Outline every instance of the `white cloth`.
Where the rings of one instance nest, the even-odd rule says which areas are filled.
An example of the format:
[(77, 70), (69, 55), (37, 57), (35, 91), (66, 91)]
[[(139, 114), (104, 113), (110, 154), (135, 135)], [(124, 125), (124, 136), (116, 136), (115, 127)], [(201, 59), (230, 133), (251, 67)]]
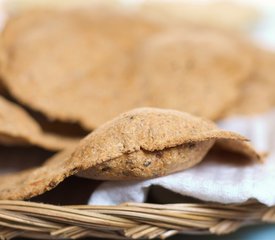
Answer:
[(117, 204), (128, 201), (141, 202), (145, 201), (148, 192), (148, 188), (152, 185), (158, 185), (175, 192), (207, 201), (213, 201), (223, 203), (241, 203), (251, 199), (256, 199), (262, 203), (270, 206), (275, 204), (275, 111), (268, 114), (252, 118), (244, 117), (237, 117), (225, 120), (219, 123), (220, 127), (228, 130), (232, 130), (242, 134), (251, 140), (256, 149), (262, 151), (268, 151), (269, 155), (264, 164), (249, 164), (242, 166), (223, 161), (204, 161), (200, 164), (188, 170), (167, 176), (155, 179), (143, 181), (125, 182), (105, 182), (93, 193), (88, 204)]

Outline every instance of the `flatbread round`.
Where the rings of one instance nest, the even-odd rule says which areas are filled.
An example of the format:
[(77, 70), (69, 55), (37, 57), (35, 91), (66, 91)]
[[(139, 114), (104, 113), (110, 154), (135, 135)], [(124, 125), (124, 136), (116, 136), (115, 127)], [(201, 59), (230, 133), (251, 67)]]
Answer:
[(229, 34), (209, 29), (195, 28), (191, 29), (185, 28), (180, 31), (172, 31), (161, 33), (151, 38), (144, 47), (137, 55), (137, 62), (136, 77), (143, 85), (146, 90), (147, 105), (156, 107), (176, 109), (211, 119), (216, 119), (220, 117), (222, 112), (230, 106), (237, 98), (240, 83), (246, 80), (252, 70), (253, 64), (253, 57), (249, 47), (244, 46), (240, 40)]
[(226, 115), (250, 115), (257, 114), (269, 111), (275, 107), (275, 96), (274, 92), (275, 86), (275, 53), (266, 51), (265, 50), (257, 49), (256, 52), (256, 62), (253, 74), (249, 80), (245, 82), (241, 88), (239, 98), (235, 105), (233, 105), (231, 109), (229, 109)]
[(261, 158), (253, 148), (247, 142), (245, 138), (235, 133), (225, 131), (218, 129), (214, 123), (193, 116), (188, 114), (176, 111), (148, 108), (132, 110), (131, 111), (121, 115), (97, 129), (81, 141), (77, 147), (63, 151), (54, 156), (46, 162), (43, 166), (20, 172), (16, 174), (12, 174), (0, 177), (0, 199), (26, 199), (43, 193), (53, 188), (69, 176), (76, 174), (94, 179), (117, 180), (129, 180), (144, 179), (162, 176), (191, 167), (200, 162), (215, 143), (221, 142), (223, 149), (227, 149), (232, 152), (237, 152), (242, 154), (252, 160), (261, 160)]
[(67, 137), (59, 135), (52, 134), (44, 132), (42, 130), (38, 124), (24, 109), (17, 105), (7, 100), (0, 96), (0, 144), (5, 145), (17, 146), (20, 145), (35, 145), (46, 149), (53, 150), (59, 150), (71, 147), (77, 144), (79, 139)]
[(127, 15), (111, 13), (109, 15), (83, 12), (59, 11), (35, 11), (25, 13), (9, 21), (3, 33), (2, 46), (2, 76), (5, 84), (13, 96), (32, 108), (41, 112), (51, 118), (66, 121), (79, 122), (88, 129), (93, 129), (122, 112), (138, 106), (142, 106), (139, 93), (143, 90), (141, 86), (131, 80), (131, 62), (129, 56), (135, 46), (146, 36), (156, 30), (154, 26), (148, 23)]

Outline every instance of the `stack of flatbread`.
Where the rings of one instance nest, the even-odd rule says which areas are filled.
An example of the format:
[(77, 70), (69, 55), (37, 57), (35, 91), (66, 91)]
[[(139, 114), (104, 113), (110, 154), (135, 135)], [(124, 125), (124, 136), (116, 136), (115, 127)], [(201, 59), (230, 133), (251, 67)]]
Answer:
[[(182, 21), (178, 24), (167, 24), (147, 16), (147, 11), (130, 12), (109, 8), (105, 11), (85, 10), (65, 10), (41, 9), (26, 11), (9, 18), (0, 38), (0, 145), (5, 151), (0, 150), (0, 160), (4, 162), (9, 150), (17, 160), (27, 161), (27, 155), (33, 163), (37, 157), (38, 166), (13, 173), (5, 173), (0, 176), (0, 199), (29, 199), (52, 189), (65, 179), (73, 175), (91, 179), (115, 181), (116, 180), (139, 180), (158, 177), (191, 168), (203, 161), (207, 154), (217, 152), (230, 155), (230, 151), (242, 155), (251, 161), (264, 162), (263, 156), (253, 149), (248, 140), (239, 134), (219, 129), (214, 122), (226, 116), (237, 114), (252, 114), (266, 111), (275, 106), (274, 88), (275, 84), (275, 54), (261, 49), (235, 31), (196, 22)], [(49, 154), (43, 154), (45, 162), (41, 165), (41, 157), (33, 153), (33, 147), (47, 150)], [(19, 148), (24, 150), (24, 154), (18, 153), (17, 158), (14, 150)]]

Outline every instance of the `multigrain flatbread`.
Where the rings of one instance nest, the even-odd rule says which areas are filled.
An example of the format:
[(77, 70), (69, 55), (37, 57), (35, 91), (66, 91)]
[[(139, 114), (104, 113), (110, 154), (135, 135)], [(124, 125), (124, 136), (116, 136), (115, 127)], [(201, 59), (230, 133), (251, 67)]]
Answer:
[(147, 38), (156, 33), (163, 31), (165, 28), (157, 25), (149, 21), (144, 20), (138, 17), (138, 16), (131, 12), (115, 10), (107, 10), (100, 13), (93, 13), (92, 15), (90, 11), (86, 12), (79, 12), (80, 15), (88, 17), (90, 26), (92, 24), (96, 31), (100, 32), (109, 38), (121, 47), (121, 49), (126, 50), (128, 54), (135, 50), (138, 45), (143, 43)]
[(197, 28), (185, 28), (180, 31), (170, 31), (159, 34), (151, 38), (137, 54), (137, 62), (136, 77), (142, 84), (146, 90), (146, 96), (149, 106), (175, 109), (188, 112), (193, 114), (211, 119), (215, 119), (219, 118), (224, 110), (231, 106), (238, 96), (239, 84), (245, 81), (252, 71), (253, 63), (253, 55), (250, 47), (246, 46), (240, 39), (233, 36), (216, 30)]
[(59, 150), (71, 147), (75, 145), (79, 140), (68, 137), (63, 137), (59, 135), (50, 134), (43, 132), (38, 124), (31, 117), (24, 109), (0, 96), (0, 145), (10, 145), (14, 146), (23, 145), (34, 145), (42, 147), (46, 149), (53, 150)]
[(132, 81), (131, 74), (131, 63), (129, 55), (138, 43), (142, 41), (144, 37), (156, 30), (154, 26), (148, 23), (127, 15), (113, 13), (105, 14), (70, 11), (35, 11), (25, 13), (9, 21), (4, 31), (2, 39), (2, 76), (5, 84), (12, 95), (28, 106), (43, 113), (51, 118), (66, 121), (79, 122), (88, 129), (93, 129), (106, 121), (127, 110), (143, 105), (140, 98), (140, 93), (144, 89), (137, 83)]
[(191, 167), (201, 161), (214, 144), (223, 141), (223, 150), (228, 142), (230, 151), (235, 151), (246, 156), (251, 160), (261, 161), (261, 157), (253, 149), (247, 142), (247, 140), (238, 134), (221, 130), (217, 128), (215, 124), (209, 121), (198, 118), (188, 114), (172, 110), (165, 110), (149, 108), (143, 108), (128, 112), (103, 125), (99, 128), (83, 139), (75, 149), (66, 150), (59, 153), (50, 159), (41, 167), (32, 169), (16, 174), (7, 175), (0, 178), (0, 199), (26, 199), (40, 194), (53, 188), (66, 178), (75, 174), (95, 179), (116, 180), (131, 180), (152, 178), (165, 175)]
[(266, 112), (271, 109), (275, 107), (275, 53), (257, 49), (256, 52), (256, 63), (254, 73), (248, 81), (244, 83), (241, 89), (239, 98), (235, 105), (227, 112), (226, 116), (233, 115), (251, 115)]

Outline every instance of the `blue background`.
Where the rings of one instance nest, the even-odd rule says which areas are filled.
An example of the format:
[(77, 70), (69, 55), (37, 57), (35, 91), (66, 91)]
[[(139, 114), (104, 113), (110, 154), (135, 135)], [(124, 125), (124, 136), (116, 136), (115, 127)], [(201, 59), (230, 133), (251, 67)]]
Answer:
[(223, 236), (215, 236), (211, 235), (207, 236), (203, 236), (197, 235), (199, 236), (181, 235), (170, 238), (172, 240), (275, 240), (275, 225), (264, 225), (262, 226), (257, 226), (247, 227), (240, 230), (235, 233)]

